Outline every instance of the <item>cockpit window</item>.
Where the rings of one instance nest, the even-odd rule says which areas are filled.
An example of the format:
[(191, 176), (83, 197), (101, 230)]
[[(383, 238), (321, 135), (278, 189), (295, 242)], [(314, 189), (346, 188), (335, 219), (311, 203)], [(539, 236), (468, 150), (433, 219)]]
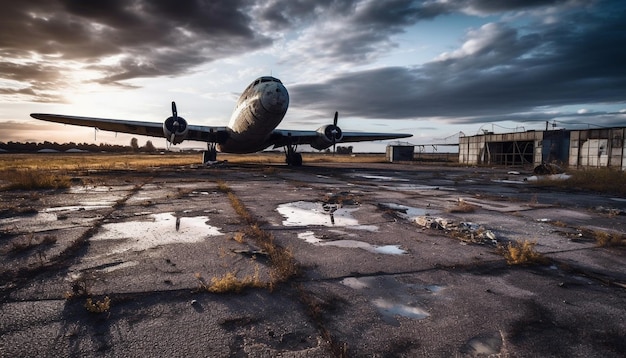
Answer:
[(264, 76), (266, 77), (261, 77), (260, 79), (256, 81), (255, 81), (254, 85), (258, 84), (259, 80), (260, 82), (260, 83), (273, 82), (282, 83), (279, 79), (269, 76)]

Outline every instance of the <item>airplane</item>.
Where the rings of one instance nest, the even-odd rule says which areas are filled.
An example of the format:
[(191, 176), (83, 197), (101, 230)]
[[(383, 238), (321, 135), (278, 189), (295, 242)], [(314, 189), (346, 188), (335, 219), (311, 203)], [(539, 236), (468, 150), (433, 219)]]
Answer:
[(335, 112), (333, 123), (325, 125), (315, 130), (294, 130), (276, 129), (283, 119), (287, 111), (289, 103), (289, 95), (281, 80), (271, 76), (262, 76), (253, 81), (244, 91), (238, 100), (228, 125), (214, 127), (189, 125), (183, 117), (178, 116), (175, 102), (172, 102), (172, 115), (161, 123), (99, 118), (54, 114), (32, 113), (31, 117), (41, 120), (81, 126), (94, 127), (101, 130), (157, 137), (165, 137), (168, 142), (175, 145), (187, 140), (207, 142), (207, 150), (203, 152), (203, 163), (216, 162), (217, 152), (242, 154), (259, 152), (271, 146), (275, 148), (285, 147), (286, 164), (293, 166), (302, 166), (302, 155), (296, 151), (297, 146), (307, 144), (318, 150), (322, 150), (333, 147), (333, 152), (337, 143), (355, 142), (405, 138), (413, 134), (390, 133), (344, 132), (337, 126), (339, 112)]

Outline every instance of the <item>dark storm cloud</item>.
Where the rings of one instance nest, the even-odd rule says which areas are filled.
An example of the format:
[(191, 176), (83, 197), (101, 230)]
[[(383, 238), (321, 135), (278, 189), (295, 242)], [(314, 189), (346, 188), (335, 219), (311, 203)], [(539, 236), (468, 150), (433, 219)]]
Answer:
[[(397, 45), (391, 39), (392, 35), (404, 32), (406, 27), (412, 25), (421, 20), (431, 19), (450, 12), (458, 7), (431, 1), (394, 0), (384, 1), (364, 1), (360, 0), (348, 1), (308, 1), (276, 0), (262, 6), (259, 12), (259, 19), (266, 22), (261, 26), (267, 29), (278, 27), (283, 29), (300, 25), (308, 25), (303, 35), (298, 41), (298, 54), (311, 60), (356, 64), (364, 63), (386, 53)], [(302, 59), (293, 59), (294, 63)]]
[[(3, 6), (3, 11), (0, 15), (0, 51), (5, 65), (0, 67), (0, 76), (17, 81), (37, 94), (45, 95), (46, 83), (60, 87), (60, 83), (55, 83), (54, 75), (43, 71), (20, 71), (29, 68), (32, 58), (36, 54), (38, 66), (51, 67), (63, 60), (74, 61), (73, 67), (79, 63), (100, 71), (104, 74), (96, 82), (118, 85), (127, 85), (120, 81), (141, 77), (172, 76), (188, 73), (196, 66), (221, 58), (257, 49), (269, 45), (271, 40), (254, 32), (251, 27), (251, 18), (246, 14), (247, 4), (242, 1), (149, 1), (145, 0), (123, 1), (82, 1), (76, 0), (12, 2), (10, 6)], [(121, 56), (117, 63), (100, 64), (100, 59), (110, 56)], [(63, 77), (57, 74), (56, 82)]]
[[(98, 71), (101, 77), (91, 80), (102, 84), (133, 87), (128, 81), (136, 78), (176, 76), (189, 73), (202, 64), (231, 56), (239, 56), (269, 46), (286, 31), (297, 31), (297, 37), (284, 60), (314, 65), (318, 62), (347, 66), (367, 65), (396, 46), (392, 38), (418, 22), (460, 12), (485, 15), (511, 15), (531, 11), (557, 14), (554, 22), (539, 22), (520, 29), (506, 23), (493, 23), (468, 32), (464, 46), (426, 64), (410, 67), (392, 67), (349, 73), (319, 84), (290, 87), (292, 105), (332, 112), (337, 108), (345, 115), (376, 118), (462, 117), (464, 122), (509, 115), (513, 112), (529, 112), (536, 108), (583, 103), (624, 103), (626, 90), (626, 44), (624, 5), (619, 1), (542, 0), (390, 1), (337, 0), (232, 0), (214, 1), (188, 0), (30, 0), (4, 4), (0, 17), (0, 79), (0, 94), (18, 96), (39, 101), (61, 101), (55, 91), (75, 85), (69, 75), (78, 67)], [(114, 57), (118, 60), (102, 63), (101, 59)]]
[(471, 0), (466, 3), (466, 7), (486, 13), (492, 13), (505, 11), (522, 10), (548, 6), (555, 6), (570, 3), (577, 6), (578, 1), (566, 0), (508, 0), (504, 1), (500, 0)]
[(350, 73), (319, 84), (294, 86), (291, 90), (294, 105), (327, 111), (334, 108), (350, 116), (376, 118), (463, 117), (456, 123), (480, 122), (517, 112), (528, 112), (540, 107), (550, 107), (575, 104), (625, 103), (626, 99), (626, 37), (626, 14), (623, 7), (618, 11), (599, 13), (575, 12), (562, 21), (552, 24), (535, 24), (521, 32), (504, 24), (488, 24), (469, 33), (464, 46), (422, 66), (382, 68), (374, 70)]

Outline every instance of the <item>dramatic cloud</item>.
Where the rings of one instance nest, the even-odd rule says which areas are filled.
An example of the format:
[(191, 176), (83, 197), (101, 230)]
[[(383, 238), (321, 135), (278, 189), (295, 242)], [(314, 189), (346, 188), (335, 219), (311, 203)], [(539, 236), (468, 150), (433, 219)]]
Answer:
[[(2, 59), (0, 70), (2, 77), (17, 81), (22, 88), (28, 88), (40, 95), (51, 86), (62, 87), (63, 73), (78, 70), (95, 71), (90, 80), (105, 84), (124, 85), (120, 81), (142, 77), (173, 76), (187, 73), (196, 66), (218, 59), (267, 46), (271, 40), (254, 32), (250, 27), (251, 19), (246, 13), (246, 4), (241, 1), (208, 2), (202, 1), (104, 1), (86, 2), (77, 0), (55, 1), (41, 1), (16, 2), (4, 7), (0, 20), (0, 52)], [(54, 67), (56, 71), (52, 73), (46, 70)]]
[[(190, 75), (208, 63), (238, 62), (233, 72), (258, 71), (259, 67), (250, 58), (262, 53), (294, 76), (284, 80), (302, 83), (291, 87), (292, 108), (327, 113), (339, 110), (345, 116), (360, 118), (395, 119), (445, 118), (448, 123), (474, 123), (500, 120), (543, 120), (559, 106), (578, 105), (626, 104), (626, 4), (616, 0), (517, 0), (513, 1), (481, 0), (450, 1), (440, 0), (397, 0), (383, 1), (361, 0), (234, 0), (226, 1), (120, 0), (98, 1), (64, 0), (11, 1), (0, 14), (0, 98), (10, 102), (65, 102), (64, 93), (81, 90), (85, 84), (116, 87), (130, 92), (138, 86), (136, 79)], [(431, 33), (417, 33), (418, 25), (470, 21), (471, 25), (454, 27), (456, 43), (450, 42), (440, 51), (418, 61), (402, 52), (408, 38), (419, 37), (423, 43), (411, 43), (411, 51), (427, 43)], [(585, 118), (614, 123), (624, 117), (616, 112), (591, 110)], [(552, 118), (574, 120), (578, 117), (560, 113)], [(448, 29), (441, 25), (433, 37), (447, 34)], [(393, 66), (382, 61), (394, 55)]]
[(482, 122), (489, 116), (531, 111), (535, 108), (576, 104), (624, 103), (626, 97), (626, 46), (626, 29), (623, 25), (626, 18), (623, 10), (619, 13), (591, 14), (575, 12), (559, 23), (547, 25), (536, 23), (521, 31), (502, 23), (490, 23), (469, 31), (463, 44), (456, 50), (442, 54), (431, 62), (413, 67), (395, 67), (348, 73), (324, 83), (297, 86), (290, 91), (300, 100), (299, 106), (326, 110), (336, 108), (351, 116), (370, 118), (414, 118), (438, 116), (463, 118), (468, 122)]

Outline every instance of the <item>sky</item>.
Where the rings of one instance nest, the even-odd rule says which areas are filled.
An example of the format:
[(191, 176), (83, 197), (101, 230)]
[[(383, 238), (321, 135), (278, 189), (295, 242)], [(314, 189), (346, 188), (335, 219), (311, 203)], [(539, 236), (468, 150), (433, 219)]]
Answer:
[[(344, 131), (402, 132), (415, 135), (407, 140), (414, 144), (457, 143), (459, 135), (476, 135), (486, 130), (501, 133), (550, 128), (583, 129), (626, 125), (626, 0), (427, 0), (235, 0), (213, 1), (191, 0), (40, 0), (18, 1), (0, 0), (0, 119), (1, 141), (45, 141), (129, 144), (131, 136), (38, 121), (28, 116), (34, 112), (160, 122), (171, 115), (171, 101), (177, 101), (178, 114), (194, 125), (225, 126), (242, 90), (258, 76), (272, 75), (282, 80), (290, 93), (290, 107), (280, 129), (314, 129), (331, 122), (334, 112), (339, 110), (339, 124)], [(385, 143), (355, 145), (355, 150), (384, 152)], [(165, 147), (165, 139), (139, 137), (141, 142), (150, 138), (156, 146)], [(189, 146), (204, 147), (196, 142)]]

